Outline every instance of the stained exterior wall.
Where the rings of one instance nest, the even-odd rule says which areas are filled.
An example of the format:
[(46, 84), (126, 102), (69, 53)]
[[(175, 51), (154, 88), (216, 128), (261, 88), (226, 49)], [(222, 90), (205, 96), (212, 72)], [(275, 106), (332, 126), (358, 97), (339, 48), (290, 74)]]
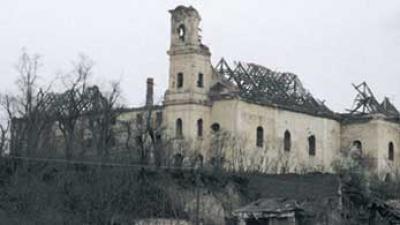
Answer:
[[(377, 146), (378, 154), (378, 170), (382, 177), (384, 176), (386, 172), (395, 172), (400, 169), (400, 156), (399, 152), (400, 146), (400, 125), (383, 120), (380, 120), (377, 122), (378, 126), (378, 134), (377, 138), (378, 148)], [(389, 160), (389, 143), (392, 142), (394, 147), (394, 161)]]
[[(276, 107), (262, 106), (245, 102), (240, 100), (227, 100), (223, 101), (215, 102), (212, 108), (212, 123), (216, 122), (220, 123), (222, 129), (226, 130), (236, 136), (238, 141), (237, 146), (241, 146), (245, 152), (242, 156), (245, 162), (247, 168), (257, 165), (261, 166), (261, 170), (268, 171), (274, 163), (285, 163), (290, 162), (290, 171), (305, 169), (320, 168), (329, 169), (331, 163), (335, 158), (340, 146), (340, 125), (337, 121), (325, 118), (315, 117), (309, 115), (282, 110)], [(316, 156), (309, 156), (308, 137), (315, 134), (316, 140)], [(291, 152), (285, 152), (283, 148), (284, 133), (287, 129), (291, 134)], [(264, 131), (264, 142), (263, 147), (257, 147), (256, 143), (257, 127), (262, 127)], [(235, 156), (233, 153), (230, 160)]]
[[(394, 172), (400, 168), (400, 155), (398, 150), (400, 147), (400, 125), (392, 122), (386, 121), (382, 118), (377, 117), (369, 121), (346, 124), (342, 124), (341, 132), (342, 134), (342, 149), (347, 149), (351, 147), (354, 141), (359, 140), (362, 144), (362, 150), (363, 154), (371, 158), (373, 167), (376, 168), (377, 172), (383, 177), (389, 172)], [(394, 161), (389, 160), (389, 148), (388, 146), (391, 141), (393, 143), (394, 151)]]
[[(164, 125), (166, 128), (166, 134), (167, 138), (171, 138), (176, 140), (177, 144), (182, 144), (185, 146), (179, 148), (179, 153), (187, 156), (195, 154), (200, 153), (205, 156), (207, 151), (208, 146), (204, 144), (207, 140), (207, 129), (210, 125), (209, 124), (210, 108), (204, 106), (192, 104), (185, 105), (175, 105), (171, 107), (166, 106), (164, 112), (165, 116)], [(182, 124), (183, 140), (176, 136), (176, 122), (177, 118), (182, 120)], [(203, 136), (198, 138), (197, 131), (197, 122), (201, 118), (203, 121)]]

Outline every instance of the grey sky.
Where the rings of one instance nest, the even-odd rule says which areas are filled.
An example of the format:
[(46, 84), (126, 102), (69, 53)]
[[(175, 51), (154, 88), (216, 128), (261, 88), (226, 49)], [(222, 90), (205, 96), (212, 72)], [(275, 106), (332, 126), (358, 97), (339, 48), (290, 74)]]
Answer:
[(77, 58), (78, 53), (84, 53), (96, 62), (95, 74), (101, 84), (110, 79), (121, 80), (126, 105), (137, 105), (144, 102), (144, 86), (146, 77), (151, 76), (155, 78), (157, 95), (161, 96), (166, 88), (168, 76), (168, 59), (166, 52), (169, 46), (170, 17), (168, 11), (180, 4), (192, 5), (198, 9), (202, 17), (203, 42), (210, 47), (214, 65), (222, 56), (231, 61), (238, 60), (254, 62), (276, 70), (293, 72), (298, 75), (304, 84), (317, 98), (323, 99), (334, 109), (340, 111), (350, 107), (355, 93), (350, 83), (367, 81), (381, 101), (384, 95), (390, 97), (400, 108), (400, 0), (394, 0), (228, 0), (195, 0), (189, 1), (159, 0), (2, 0), (0, 6), (0, 92), (11, 91), (16, 75), (13, 69), (22, 47), (26, 47), (30, 53), (38, 53), (43, 56), (42, 79), (49, 80), (61, 71), (67, 72), (70, 67), (70, 62)]

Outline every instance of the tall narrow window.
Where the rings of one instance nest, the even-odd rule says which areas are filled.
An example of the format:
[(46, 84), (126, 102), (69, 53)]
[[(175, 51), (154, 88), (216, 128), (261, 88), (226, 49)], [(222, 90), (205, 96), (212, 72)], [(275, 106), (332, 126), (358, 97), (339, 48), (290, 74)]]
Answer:
[(200, 88), (204, 87), (204, 76), (201, 72), (200, 74), (199, 72), (197, 82), (197, 87), (201, 87)]
[(314, 135), (312, 135), (308, 137), (309, 154), (311, 156), (315, 156), (316, 154), (316, 139)]
[(184, 77), (183, 79), (183, 73), (178, 73), (177, 76), (177, 88), (182, 88), (183, 86), (183, 81)]
[(284, 134), (284, 151), (290, 151), (291, 149), (291, 135), (289, 131), (287, 129)]
[(262, 127), (260, 125), (258, 128), (257, 126), (256, 135), (256, 146), (259, 147), (263, 147), (264, 143), (264, 132)]
[(181, 138), (183, 136), (182, 125), (182, 121), (179, 117), (176, 121), (176, 136), (177, 138)]
[(198, 137), (202, 137), (203, 135), (203, 121), (202, 119), (198, 119), (197, 122), (197, 135)]
[(389, 142), (388, 147), (388, 158), (390, 161), (394, 161), (394, 147), (393, 142)]

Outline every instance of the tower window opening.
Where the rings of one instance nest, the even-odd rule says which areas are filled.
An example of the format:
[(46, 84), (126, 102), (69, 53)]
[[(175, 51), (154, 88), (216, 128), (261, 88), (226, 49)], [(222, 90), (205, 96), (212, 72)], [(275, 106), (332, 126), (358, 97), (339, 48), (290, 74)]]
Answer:
[(314, 135), (312, 135), (308, 137), (309, 154), (311, 156), (315, 156), (316, 154), (316, 139)]
[(179, 40), (184, 41), (185, 41), (185, 34), (186, 32), (185, 27), (182, 23), (178, 28), (178, 31), (177, 29)]
[(183, 136), (182, 121), (182, 119), (178, 118), (176, 121), (176, 137), (178, 138), (182, 138)]
[(204, 87), (204, 75), (201, 73), (198, 74), (197, 87), (203, 88), (201, 87)]
[(388, 147), (388, 158), (390, 161), (394, 161), (394, 146), (393, 142), (389, 142)]
[(256, 135), (256, 146), (259, 147), (263, 147), (264, 143), (264, 132), (262, 127), (260, 125), (258, 128), (257, 126)]
[(289, 152), (291, 149), (291, 135), (289, 131), (287, 129), (284, 134), (284, 151), (285, 151)]
[(183, 79), (183, 73), (178, 73), (177, 76), (177, 88), (182, 88), (183, 86), (183, 81), (184, 77)]
[(204, 120), (201, 119), (197, 120), (197, 135), (198, 137), (202, 137), (203, 135), (203, 121)]

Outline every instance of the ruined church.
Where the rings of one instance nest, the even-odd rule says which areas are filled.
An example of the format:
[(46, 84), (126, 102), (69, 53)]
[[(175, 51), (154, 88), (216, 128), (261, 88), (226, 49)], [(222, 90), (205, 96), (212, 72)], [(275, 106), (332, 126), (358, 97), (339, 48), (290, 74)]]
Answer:
[[(232, 65), (223, 59), (213, 65), (210, 59), (211, 51), (201, 40), (199, 25), (201, 18), (197, 10), (192, 7), (179, 6), (170, 11), (171, 17), (171, 37), (168, 53), (170, 63), (168, 88), (161, 105), (153, 105), (152, 95), (153, 91), (153, 79), (148, 79), (147, 96), (146, 105), (152, 105), (155, 113), (165, 129), (164, 138), (170, 138), (179, 147), (175, 148), (182, 157), (197, 154), (207, 161), (215, 160), (215, 155), (222, 157), (226, 167), (241, 167), (268, 172), (283, 172), (276, 169), (285, 167), (287, 171), (296, 172), (310, 168), (319, 171), (331, 171), (332, 162), (340, 156), (342, 151), (354, 149), (363, 155), (368, 155), (378, 174), (385, 174), (400, 167), (400, 113), (386, 97), (382, 102), (378, 101), (365, 82), (354, 86), (357, 93), (353, 109), (346, 113), (338, 113), (333, 111), (304, 88), (298, 76), (292, 73), (285, 73), (273, 71), (263, 66), (253, 63), (238, 62)], [(136, 118), (143, 113), (145, 107), (125, 111), (119, 119)], [(215, 136), (220, 139), (216, 145)]]

